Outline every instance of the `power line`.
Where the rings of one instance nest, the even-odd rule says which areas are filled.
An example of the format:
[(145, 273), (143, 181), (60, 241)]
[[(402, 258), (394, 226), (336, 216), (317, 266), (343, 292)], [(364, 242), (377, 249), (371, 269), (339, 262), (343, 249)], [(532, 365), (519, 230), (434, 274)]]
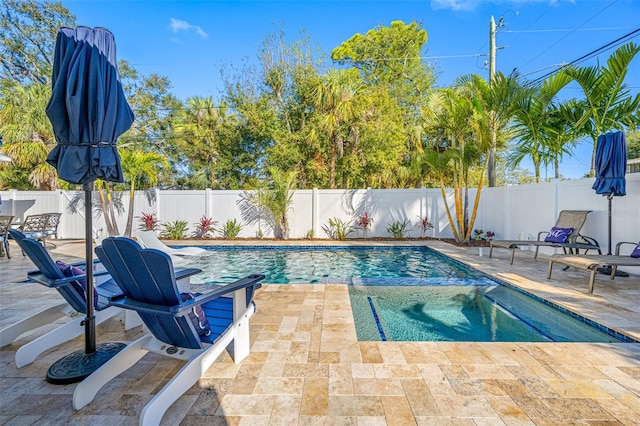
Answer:
[(595, 49), (588, 53), (568, 63), (561, 66), (556, 70), (550, 72), (529, 82), (528, 85), (534, 85), (542, 81), (549, 76), (561, 69), (571, 65), (576, 65), (585, 61), (597, 55), (598, 54), (615, 47), (627, 41), (640, 35), (640, 27), (600, 47)]
[(588, 28), (566, 29), (548, 29), (526, 30), (509, 30), (501, 31), (501, 33), (528, 33), (549, 32), (556, 32), (579, 31), (594, 31), (617, 30), (623, 30), (635, 28), (636, 27), (595, 27), (593, 28)]
[(591, 17), (585, 21), (573, 30), (541, 52), (537, 55), (521, 66), (524, 67), (545, 53), (565, 39), (587, 23), (596, 18), (596, 17), (615, 4), (619, 0), (615, 0), (610, 3)]

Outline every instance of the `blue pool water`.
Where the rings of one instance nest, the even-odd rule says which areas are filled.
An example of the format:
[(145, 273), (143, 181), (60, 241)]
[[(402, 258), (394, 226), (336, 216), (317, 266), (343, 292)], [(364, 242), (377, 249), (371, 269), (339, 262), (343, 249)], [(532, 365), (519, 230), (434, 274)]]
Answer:
[(480, 283), (488, 284), (492, 283), (485, 275), (426, 247), (347, 247), (343, 246), (321, 247), (272, 247), (255, 246), (250, 248), (242, 247), (205, 247), (213, 251), (212, 255), (206, 256), (206, 262), (201, 258), (191, 259), (186, 266), (201, 268), (205, 273), (196, 277), (194, 282), (205, 283), (226, 283), (253, 273), (266, 275), (265, 283), (283, 284), (290, 283), (333, 283), (390, 285), (454, 285)]
[(517, 291), (502, 285), (486, 286), (390, 287), (368, 286), (350, 286), (349, 291), (358, 339), (362, 341), (465, 341), (488, 342), (620, 342), (616, 338)]
[(203, 269), (203, 273), (192, 277), (193, 284), (214, 284), (227, 283), (254, 273), (266, 275), (265, 283), (279, 284), (294, 283), (349, 283), (350, 299), (359, 340), (434, 341), (559, 341), (608, 342), (634, 341), (629, 338), (567, 311), (560, 307), (499, 283), (478, 271), (426, 247), (326, 247), (308, 246), (300, 247), (240, 246), (236, 247), (205, 247), (214, 252), (206, 256), (190, 259), (185, 266)]

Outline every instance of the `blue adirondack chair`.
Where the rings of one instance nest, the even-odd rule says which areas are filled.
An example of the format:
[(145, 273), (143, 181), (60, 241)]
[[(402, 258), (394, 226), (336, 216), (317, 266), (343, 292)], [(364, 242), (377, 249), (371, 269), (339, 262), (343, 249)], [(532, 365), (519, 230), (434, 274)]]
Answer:
[[(72, 283), (79, 285), (77, 281), (85, 276), (65, 277), (42, 244), (34, 239), (28, 238), (18, 230), (9, 229), (9, 233), (23, 251), (28, 256), (39, 270), (27, 273), (29, 279), (50, 288), (55, 288), (66, 301), (40, 311), (12, 325), (0, 330), (0, 346), (4, 346), (13, 342), (22, 334), (53, 322), (65, 316), (69, 317), (71, 320), (22, 346), (16, 352), (15, 361), (18, 368), (30, 364), (43, 352), (53, 347), (78, 337), (85, 331), (82, 323), (86, 309), (85, 296), (72, 287)], [(103, 275), (101, 279), (102, 283), (97, 287), (98, 301), (95, 307), (96, 325), (118, 313), (119, 309), (113, 308), (108, 305), (108, 299), (121, 293), (120, 289), (108, 275)], [(84, 267), (82, 263), (72, 264), (77, 267)]]
[[(83, 279), (85, 275), (65, 276), (42, 244), (34, 239), (28, 238), (18, 230), (8, 229), (11, 236), (35, 265), (38, 270), (27, 273), (29, 280), (57, 290), (64, 299), (64, 302), (42, 310), (0, 330), (0, 347), (10, 344), (23, 334), (51, 323), (65, 316), (71, 320), (22, 346), (16, 351), (15, 361), (18, 368), (30, 364), (44, 351), (73, 339), (84, 333), (85, 329), (82, 323), (86, 315), (86, 299), (83, 291), (78, 291), (78, 280)], [(95, 271), (97, 299), (94, 312), (97, 325), (122, 311), (109, 305), (109, 299), (115, 296), (122, 295), (122, 291), (102, 266), (96, 262), (94, 267)], [(125, 329), (129, 329), (141, 324), (140, 318), (134, 313), (125, 310)], [(179, 279), (187, 281), (189, 276), (201, 271), (196, 269), (184, 269), (179, 271)], [(84, 262), (70, 264), (83, 270)]]
[[(158, 425), (170, 405), (192, 387), (232, 341), (234, 362), (238, 363), (250, 353), (249, 328), (249, 319), (255, 311), (253, 299), (254, 292), (261, 286), (262, 275), (251, 275), (227, 285), (213, 286), (214, 290), (201, 294), (195, 294), (193, 299), (185, 300), (174, 278), (173, 265), (170, 256), (156, 249), (142, 249), (135, 241), (122, 237), (112, 237), (104, 240), (102, 246), (96, 248), (97, 255), (124, 293), (123, 297), (111, 299), (110, 305), (137, 312), (150, 332), (131, 343), (92, 374), (77, 385), (73, 397), (74, 408), (78, 410), (92, 401), (101, 388), (114, 378), (131, 367), (146, 354), (150, 352), (186, 361), (185, 365), (175, 375), (141, 411), (140, 425)], [(204, 332), (193, 319), (197, 317), (201, 326), (198, 307), (201, 307), (210, 329)]]

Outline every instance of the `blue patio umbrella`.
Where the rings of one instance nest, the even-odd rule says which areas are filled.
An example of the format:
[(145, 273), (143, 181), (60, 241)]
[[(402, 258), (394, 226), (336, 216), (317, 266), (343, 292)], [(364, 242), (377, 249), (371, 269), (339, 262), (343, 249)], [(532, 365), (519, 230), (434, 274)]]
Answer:
[(117, 343), (96, 345), (94, 312), (93, 307), (92, 195), (95, 179), (123, 183), (123, 174), (116, 144), (117, 138), (129, 129), (135, 117), (126, 100), (117, 69), (115, 40), (112, 33), (104, 28), (64, 28), (60, 29), (57, 36), (52, 77), (52, 95), (45, 111), (50, 120), (58, 143), (47, 157), (47, 162), (55, 167), (60, 178), (74, 184), (82, 184), (85, 192), (85, 220), (87, 303), (87, 310), (85, 322), (85, 350), (72, 353), (52, 365), (47, 374), (47, 382), (62, 384), (77, 382), (88, 376), (121, 349), (124, 345)]
[(612, 198), (615, 196), (622, 196), (626, 195), (626, 181), (625, 177), (627, 160), (627, 156), (625, 136), (623, 132), (619, 131), (604, 134), (599, 136), (596, 147), (595, 162), (596, 179), (592, 187), (597, 194), (607, 196), (608, 202), (608, 229), (609, 237), (607, 254), (611, 255), (612, 215)]

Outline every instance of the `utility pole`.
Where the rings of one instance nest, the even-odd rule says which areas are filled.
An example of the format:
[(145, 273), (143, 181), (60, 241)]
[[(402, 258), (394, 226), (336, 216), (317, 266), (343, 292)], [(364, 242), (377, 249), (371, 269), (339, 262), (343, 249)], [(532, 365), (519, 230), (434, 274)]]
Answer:
[[(490, 113), (489, 129), (491, 138), (491, 146), (489, 154), (488, 169), (488, 187), (496, 187), (496, 166), (495, 162), (497, 139), (495, 125), (496, 113), (493, 109)], [(490, 31), (489, 35), (490, 39), (489, 64), (489, 85), (492, 86), (496, 69), (496, 24), (493, 16), (491, 16), (490, 23)]]

